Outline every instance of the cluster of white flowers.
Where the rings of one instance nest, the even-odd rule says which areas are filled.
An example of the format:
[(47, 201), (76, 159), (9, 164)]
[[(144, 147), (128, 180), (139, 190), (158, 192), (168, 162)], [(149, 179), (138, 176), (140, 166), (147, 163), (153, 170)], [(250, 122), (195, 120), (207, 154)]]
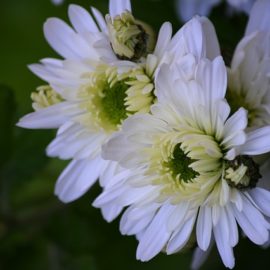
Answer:
[(151, 27), (132, 16), (130, 0), (110, 0), (109, 13), (104, 18), (97, 9), (91, 8), (92, 16), (80, 6), (70, 5), (68, 14), (72, 27), (57, 18), (51, 18), (44, 25), (45, 38), (52, 47), (63, 59), (42, 59), (40, 64), (31, 65), (29, 69), (48, 83), (32, 95), (34, 112), (23, 117), (17, 125), (26, 128), (58, 128), (57, 136), (47, 148), (47, 155), (72, 160), (56, 182), (55, 194), (64, 202), (70, 202), (82, 196), (98, 179), (103, 191), (94, 202), (94, 206), (100, 208), (105, 219), (110, 222), (123, 212), (120, 224), (121, 234), (135, 235), (138, 240), (137, 259), (148, 261), (162, 251), (168, 254), (176, 253), (185, 248), (197, 247), (193, 262), (193, 268), (198, 268), (214, 243), (226, 267), (234, 268), (233, 248), (239, 241), (239, 227), (249, 239), (258, 245), (263, 245), (269, 241), (270, 219), (270, 182), (269, 176), (270, 128), (270, 0), (258, 0), (253, 6), (245, 34), (236, 49), (230, 67), (226, 67), (220, 54), (219, 45), (213, 25), (207, 18), (197, 16), (190, 20), (173, 36), (171, 23), (166, 22), (162, 25), (156, 41)]

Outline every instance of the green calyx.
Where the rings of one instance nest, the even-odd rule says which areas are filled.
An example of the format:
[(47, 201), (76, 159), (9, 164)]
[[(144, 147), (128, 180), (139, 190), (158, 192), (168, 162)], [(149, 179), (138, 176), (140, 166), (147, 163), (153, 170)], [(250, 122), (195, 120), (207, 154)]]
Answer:
[(178, 179), (179, 181), (183, 181), (186, 183), (191, 181), (200, 174), (188, 166), (194, 162), (195, 161), (190, 158), (184, 152), (181, 148), (181, 144), (180, 143), (175, 146), (172, 156), (168, 162), (166, 162), (165, 166), (169, 169), (174, 179)]

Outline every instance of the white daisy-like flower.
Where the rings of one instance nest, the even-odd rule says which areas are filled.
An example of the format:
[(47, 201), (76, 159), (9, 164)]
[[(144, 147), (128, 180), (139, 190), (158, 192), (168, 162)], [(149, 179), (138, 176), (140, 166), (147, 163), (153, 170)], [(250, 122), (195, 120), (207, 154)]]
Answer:
[[(172, 28), (170, 23), (164, 23), (160, 31), (156, 45), (153, 52), (149, 53), (150, 47), (144, 44), (148, 44), (149, 37), (145, 28), (132, 17), (130, 4), (128, 0), (116, 1), (110, 1), (110, 15), (106, 15), (106, 21), (96, 9), (92, 8), (93, 17), (84, 9), (75, 5), (69, 6), (69, 17), (74, 29), (59, 19), (53, 18), (48, 20), (44, 26), (45, 37), (49, 43), (65, 60), (43, 59), (40, 64), (31, 65), (30, 69), (49, 84), (38, 89), (38, 93), (32, 94), (33, 106), (36, 111), (27, 115), (21, 119), (18, 125), (27, 128), (58, 128), (57, 136), (47, 148), (47, 152), (49, 156), (72, 160), (58, 179), (55, 190), (56, 195), (64, 202), (69, 202), (82, 196), (99, 178), (101, 186), (108, 185), (115, 174), (125, 176), (129, 171), (122, 171), (118, 163), (103, 160), (101, 156), (101, 146), (109, 139), (111, 135), (121, 127), (123, 121), (129, 116), (136, 113), (147, 113), (155, 100), (155, 77), (162, 62), (171, 63), (177, 60), (185, 67), (185, 76), (189, 76), (196, 61), (205, 56), (213, 57), (219, 52), (211, 49), (207, 44), (210, 40), (204, 40), (203, 31), (214, 31), (206, 18), (195, 18), (185, 26), (172, 38)], [(103, 211), (107, 213), (118, 210), (109, 206)], [(120, 60), (124, 58), (132, 61)], [(130, 21), (127, 25), (123, 22)], [(132, 30), (130, 35), (128, 29)]]
[[(179, 18), (183, 21), (187, 21), (195, 15), (197, 14), (206, 16), (210, 14), (211, 10), (216, 6), (221, 3), (221, 0), (176, 0), (177, 12), (179, 16)], [(230, 8), (237, 11), (243, 11), (248, 14), (255, 0), (227, 0), (228, 3)]]
[(239, 107), (243, 107), (248, 111), (249, 127), (253, 128), (270, 124), (270, 19), (269, 15), (270, 7), (270, 1), (266, 0), (258, 0), (252, 9), (246, 31), (245, 35), (238, 45), (236, 49), (233, 57), (231, 66), (228, 70), (229, 80), (229, 85), (227, 94), (227, 98), (233, 110), (237, 110)]
[(238, 224), (247, 236), (255, 244), (262, 245), (268, 240), (270, 225), (266, 218), (270, 216), (270, 193), (257, 185), (261, 178), (259, 166), (254, 162), (254, 156), (270, 151), (269, 126), (252, 131), (247, 132), (247, 112), (242, 108), (230, 116), (230, 107), (224, 99), (227, 87), (227, 73), (222, 59), (218, 57), (212, 61), (203, 58), (197, 66), (194, 78), (187, 81), (182, 75), (182, 67), (171, 69), (166, 65), (161, 68), (157, 81), (157, 103), (151, 107), (151, 114), (143, 114), (132, 116), (124, 122), (122, 129), (113, 136), (103, 148), (105, 158), (119, 162), (122, 166), (132, 171), (131, 175), (106, 188), (93, 204), (97, 207), (116, 206), (126, 208), (121, 220), (120, 229), (123, 234), (135, 235), (139, 241), (136, 258), (146, 262), (162, 251), (171, 254), (197, 244), (201, 250), (208, 251), (213, 237), (225, 266), (232, 268), (234, 264), (233, 248), (238, 242)]

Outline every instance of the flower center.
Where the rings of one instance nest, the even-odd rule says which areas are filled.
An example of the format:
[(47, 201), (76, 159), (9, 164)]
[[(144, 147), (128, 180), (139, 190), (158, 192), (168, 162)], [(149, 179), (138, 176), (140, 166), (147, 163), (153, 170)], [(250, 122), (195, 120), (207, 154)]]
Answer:
[(107, 82), (105, 85), (103, 90), (101, 94), (102, 94), (100, 102), (101, 104), (101, 109), (103, 113), (105, 118), (111, 123), (116, 126), (120, 124), (128, 116), (125, 104), (125, 100), (127, 96), (126, 92), (129, 87), (124, 81), (118, 81), (112, 86), (110, 86)]
[(154, 86), (151, 79), (145, 73), (142, 67), (130, 70), (124, 73), (118, 73), (117, 67), (111, 67), (104, 65), (98, 67), (96, 71), (92, 73), (85, 74), (81, 77), (88, 82), (80, 88), (78, 96), (82, 102), (82, 109), (86, 110), (86, 116), (82, 120), (84, 124), (89, 125), (89, 120), (91, 123), (91, 127), (95, 126), (98, 129), (102, 129), (107, 132), (111, 133), (113, 131), (117, 130), (124, 120), (130, 115), (138, 112), (148, 113), (155, 99), (153, 92), (154, 90)]
[(90, 79), (91, 83), (82, 88), (81, 94), (89, 101), (84, 105), (89, 112), (92, 119), (88, 119), (94, 125), (110, 133), (118, 129), (123, 120), (125, 120), (132, 112), (127, 110), (127, 106), (125, 104), (127, 96), (127, 90), (129, 89), (129, 85), (127, 83), (127, 76), (120, 79), (118, 77), (117, 71), (115, 68), (107, 67), (100, 67), (100, 69), (95, 73), (90, 74)]
[(175, 146), (172, 155), (168, 162), (163, 163), (169, 170), (174, 179), (178, 180), (179, 181), (184, 181), (185, 183), (190, 182), (197, 176), (200, 174), (188, 166), (194, 162), (195, 161), (190, 158), (185, 153), (181, 148), (181, 144), (180, 143)]
[(258, 181), (261, 177), (258, 164), (255, 163), (251, 157), (244, 155), (240, 156), (237, 156), (234, 160), (225, 162), (225, 178), (230, 186), (240, 189), (252, 188), (256, 187), (256, 185)]

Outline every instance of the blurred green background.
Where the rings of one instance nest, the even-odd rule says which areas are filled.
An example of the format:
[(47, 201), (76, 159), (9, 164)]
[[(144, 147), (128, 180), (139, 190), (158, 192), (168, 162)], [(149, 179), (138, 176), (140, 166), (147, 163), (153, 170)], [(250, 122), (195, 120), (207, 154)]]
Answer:
[[(130, 270), (189, 269), (192, 253), (190, 252), (168, 256), (161, 254), (151, 261), (146, 263), (136, 261), (135, 256), (137, 241), (132, 237), (121, 236), (118, 229), (118, 220), (108, 225), (101, 217), (100, 211), (91, 207), (91, 203), (100, 191), (97, 185), (81, 199), (66, 205), (61, 203), (53, 194), (54, 183), (67, 162), (55, 159), (50, 159), (45, 156), (45, 148), (54, 135), (54, 131), (34, 131), (17, 128), (15, 124), (21, 116), (31, 111), (30, 93), (38, 86), (43, 83), (26, 69), (28, 64), (36, 62), (41, 58), (57, 56), (48, 46), (43, 36), (42, 26), (47, 17), (60, 17), (67, 21), (67, 6), (72, 1), (66, 1), (62, 6), (55, 6), (48, 0), (0, 0), (0, 111), (0, 270), (16, 269), (39, 270), (98, 270), (121, 269)], [(214, 10), (211, 17), (216, 27), (226, 62), (229, 62), (234, 48), (243, 33), (247, 18), (241, 13), (230, 18), (225, 16), (225, 6), (221, 5)], [(150, 23), (157, 31), (164, 20), (172, 21), (175, 31), (180, 27), (180, 23), (175, 13), (175, 4), (173, 0), (133, 0), (133, 12), (138, 18)], [(252, 244), (247, 240), (242, 240), (235, 250), (236, 260), (236, 269), (269, 269), (270, 264), (269, 255), (269, 249), (262, 249)], [(77, 3), (87, 8), (92, 5), (100, 9), (105, 14), (107, 10), (108, 0), (74, 0), (73, 3)], [(202, 269), (225, 269), (215, 249)]]

